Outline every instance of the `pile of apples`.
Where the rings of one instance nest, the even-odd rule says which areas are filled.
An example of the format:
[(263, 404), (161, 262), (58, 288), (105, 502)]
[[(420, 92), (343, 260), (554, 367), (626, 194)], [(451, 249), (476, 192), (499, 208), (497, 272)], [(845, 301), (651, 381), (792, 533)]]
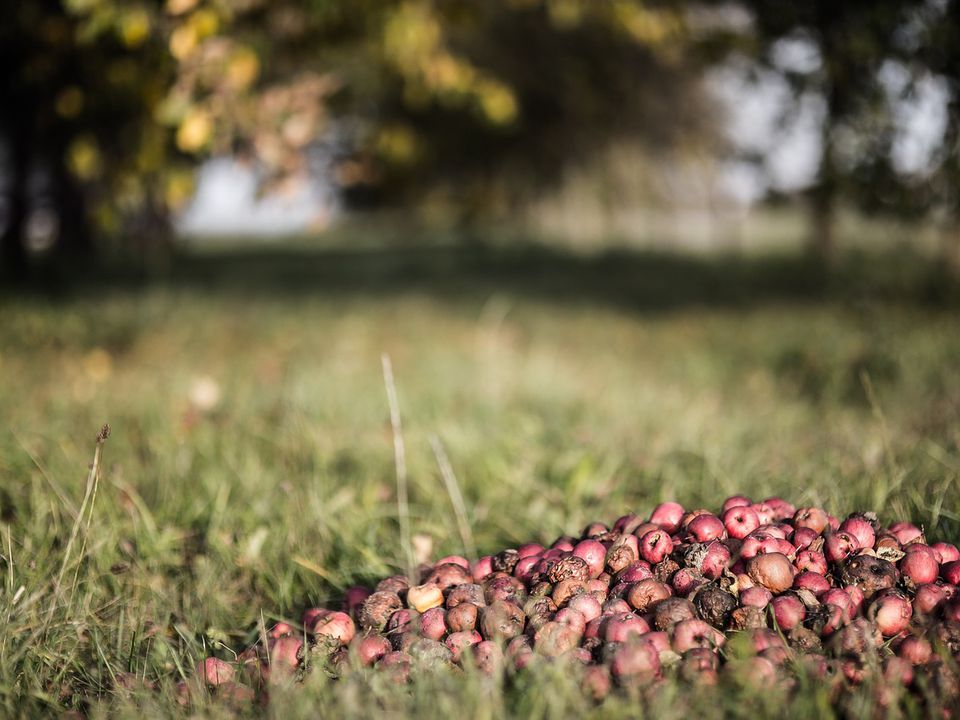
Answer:
[(413, 582), (404, 574), (385, 578), (374, 588), (350, 587), (340, 609), (308, 608), (297, 625), (278, 622), (258, 643), (231, 660), (207, 657), (179, 688), (186, 703), (197, 688), (242, 701), (265, 697), (272, 683), (295, 680), (307, 672), (324, 672), (333, 677), (371, 667), (402, 683), (410, 681), (426, 666), (458, 667), (485, 674), (518, 673), (534, 662), (571, 662), (587, 694), (599, 700), (619, 687), (654, 686), (672, 677), (693, 684), (716, 684), (728, 673), (752, 684), (794, 686), (802, 673), (839, 693), (852, 686), (871, 684), (885, 703), (906, 691), (947, 702), (960, 696), (960, 595), (960, 550), (946, 542), (928, 543), (921, 529), (906, 521), (883, 527), (872, 512), (854, 512), (842, 521), (818, 507), (797, 508), (779, 497), (755, 503), (743, 495), (726, 498), (717, 514), (704, 509), (688, 510), (673, 501), (657, 506), (648, 517), (626, 514), (611, 525), (590, 523), (579, 538), (561, 536), (548, 547), (533, 542), (474, 560), (452, 555), (419, 568)]

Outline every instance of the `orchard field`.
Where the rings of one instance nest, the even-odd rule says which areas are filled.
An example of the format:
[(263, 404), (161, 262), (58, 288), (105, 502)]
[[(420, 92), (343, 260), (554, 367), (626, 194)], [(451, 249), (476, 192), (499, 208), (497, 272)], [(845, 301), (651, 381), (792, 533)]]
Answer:
[[(670, 500), (716, 509), (728, 494), (780, 495), (798, 505), (817, 504), (842, 517), (855, 510), (876, 510), (884, 521), (908, 519), (922, 525), (930, 539), (960, 542), (960, 318), (956, 287), (925, 261), (901, 256), (848, 256), (829, 271), (787, 256), (703, 259), (624, 253), (582, 258), (534, 247), (495, 250), (463, 247), (390, 250), (234, 250), (178, 257), (163, 276), (132, 285), (102, 277), (75, 279), (53, 295), (0, 295), (0, 714), (33, 715), (71, 708), (94, 717), (228, 716), (237, 710), (202, 696), (184, 709), (172, 689), (208, 653), (229, 659), (278, 619), (297, 621), (304, 607), (338, 603), (345, 588), (399, 572), (406, 562), (398, 521), (394, 451), (381, 359), (385, 352), (392, 362), (407, 455), (413, 552), (434, 558), (464, 551), (464, 536), (483, 554), (568, 533)], [(488, 680), (438, 672), (403, 688), (363, 673), (334, 683), (314, 672), (301, 687), (272, 690), (269, 704), (239, 711), (278, 717), (657, 717), (875, 715), (869, 691), (833, 707), (824, 689), (813, 685), (785, 699), (777, 690), (731, 681), (698, 691), (670, 682), (652, 698), (618, 694), (599, 707), (584, 697), (568, 669), (546, 663), (515, 679)], [(463, 497), (467, 524), (459, 523), (430, 442), (435, 434), (444, 448)], [(97, 431), (107, 421), (113, 430), (103, 447), (97, 491), (84, 499)], [(160, 691), (118, 688), (123, 672), (156, 681)]]

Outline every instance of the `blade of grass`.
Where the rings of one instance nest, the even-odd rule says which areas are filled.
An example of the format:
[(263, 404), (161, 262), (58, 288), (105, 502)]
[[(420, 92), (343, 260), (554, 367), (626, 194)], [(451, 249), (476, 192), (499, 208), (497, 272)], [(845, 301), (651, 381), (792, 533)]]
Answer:
[(85, 527), (70, 592), (70, 596), (67, 605), (68, 614), (72, 609), (80, 569), (87, 545), (87, 540), (89, 536), (99, 483), (102, 448), (105, 442), (109, 438), (111, 430), (109, 424), (104, 424), (96, 438), (96, 445), (93, 463), (91, 469), (91, 473), (93, 480)]
[(411, 537), (409, 513), (408, 482), (405, 446), (402, 431), (401, 418), (391, 359), (387, 353), (383, 353), (381, 357), (384, 383), (388, 401), (393, 438), (397, 491), (398, 518), (400, 529), (401, 543), (406, 563), (406, 572), (412, 584), (415, 580), (414, 571), (415, 565)]
[(436, 434), (431, 434), (429, 440), (448, 494), (456, 516), (458, 528), (467, 557), (473, 560), (477, 557), (475, 544), (465, 505), (456, 476), (440, 439)]

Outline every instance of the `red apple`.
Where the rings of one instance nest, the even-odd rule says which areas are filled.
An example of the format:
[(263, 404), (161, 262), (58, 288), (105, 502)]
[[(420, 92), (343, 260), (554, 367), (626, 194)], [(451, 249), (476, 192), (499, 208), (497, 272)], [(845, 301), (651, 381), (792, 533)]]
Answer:
[(943, 563), (954, 562), (960, 560), (960, 551), (955, 545), (943, 542), (933, 543), (932, 548), (937, 555), (939, 563)]
[(573, 597), (568, 603), (567, 607), (580, 613), (584, 618), (587, 623), (594, 619), (600, 617), (602, 610), (601, 603), (593, 596), (588, 593), (582, 593)]
[(640, 581), (652, 577), (652, 570), (647, 562), (640, 560), (630, 564), (617, 573), (615, 579), (616, 583), (631, 583)]
[(704, 577), (715, 580), (720, 577), (728, 566), (730, 561), (730, 552), (725, 545), (718, 541), (714, 541), (708, 545), (707, 550), (702, 559), (700, 570)]
[(830, 581), (823, 575), (819, 573), (810, 571), (802, 571), (795, 577), (793, 588), (808, 590), (818, 598), (831, 589)]
[(827, 536), (824, 546), (824, 554), (827, 560), (833, 563), (841, 561), (858, 550), (860, 546), (856, 538), (848, 533), (842, 532), (835, 532)]
[(673, 542), (666, 530), (658, 529), (647, 533), (639, 539), (640, 556), (649, 563), (654, 564), (659, 563), (673, 551)]
[(725, 530), (723, 522), (714, 515), (708, 513), (704, 513), (693, 518), (687, 527), (687, 532), (699, 542), (707, 542), (718, 539), (724, 536)]
[(684, 507), (674, 502), (667, 502), (659, 505), (652, 512), (650, 518), (650, 522), (658, 525), (671, 534), (675, 532), (680, 528), (681, 520), (685, 513)]
[(673, 630), (673, 639), (672, 646), (675, 653), (682, 654), (688, 650), (698, 647), (705, 648), (713, 648), (723, 646), (726, 636), (704, 621), (699, 619), (688, 619), (677, 623)]
[(933, 655), (933, 650), (929, 641), (922, 637), (912, 635), (904, 638), (897, 647), (896, 652), (898, 657), (902, 658), (914, 665), (924, 665), (932, 659)]
[(868, 614), (885, 637), (895, 636), (906, 630), (909, 625), (912, 614), (912, 607), (907, 597), (896, 591), (889, 591), (883, 593), (871, 603)]
[(789, 594), (785, 594), (774, 598), (771, 602), (775, 619), (779, 628), (783, 631), (789, 631), (801, 624), (806, 616), (806, 609), (803, 603), (795, 595)]
[(381, 635), (363, 635), (354, 645), (354, 652), (361, 665), (366, 666), (371, 666), (392, 650), (391, 644), (387, 638)]
[(356, 633), (356, 627), (350, 616), (343, 612), (333, 612), (328, 615), (317, 620), (311, 630), (317, 638), (328, 638), (342, 645), (347, 645), (352, 641)]
[(922, 584), (933, 583), (940, 574), (940, 567), (934, 550), (926, 545), (914, 544), (906, 547), (911, 548), (900, 561), (898, 566), (904, 580), (908, 587), (915, 587)]
[(856, 539), (860, 548), (872, 548), (876, 539), (875, 532), (872, 525), (867, 521), (860, 517), (850, 517), (843, 521), (839, 527), (839, 531), (847, 533)]
[(311, 630), (315, 623), (320, 619), (330, 614), (332, 611), (324, 608), (311, 607), (303, 611), (301, 618), (301, 622), (304, 628)]
[(722, 504), (721, 513), (724, 513), (729, 510), (736, 507), (748, 507), (753, 504), (751, 499), (742, 495), (735, 495), (727, 498)]
[(946, 563), (941, 566), (940, 571), (941, 577), (948, 583), (952, 585), (960, 585), (960, 561), (952, 561)]
[(603, 571), (607, 549), (599, 541), (592, 539), (587, 539), (579, 542), (573, 549), (573, 555), (582, 559), (586, 562), (589, 568), (591, 578), (597, 578)]
[(274, 625), (271, 628), (267, 633), (268, 637), (275, 639), (281, 637), (295, 634), (295, 628), (286, 622), (279, 622)]
[(819, 533), (810, 528), (803, 527), (795, 529), (790, 539), (797, 550), (800, 551), (807, 549), (811, 544), (815, 540), (819, 537)]
[(917, 541), (922, 541), (923, 533), (921, 529), (909, 522), (897, 522), (889, 527), (889, 532), (895, 536), (900, 543), (904, 546)]
[(790, 519), (795, 515), (796, 509), (793, 505), (780, 497), (775, 496), (763, 500), (762, 503), (773, 509), (775, 519), (779, 521)]
[(691, 593), (697, 588), (707, 582), (701, 573), (691, 568), (681, 568), (675, 572), (671, 580), (671, 585), (677, 596), (685, 597)]
[(809, 528), (819, 534), (828, 526), (829, 520), (827, 513), (822, 509), (814, 507), (805, 507), (797, 510), (793, 518), (795, 528)]
[(754, 586), (744, 590), (740, 593), (739, 600), (741, 606), (748, 607), (765, 608), (773, 598), (772, 592), (761, 586)]
[(759, 520), (755, 511), (748, 506), (745, 507), (735, 506), (726, 510), (721, 517), (724, 526), (729, 536), (738, 539), (743, 538), (758, 528), (760, 524)]
[(606, 617), (601, 632), (605, 642), (624, 642), (630, 637), (643, 635), (650, 631), (650, 627), (646, 621), (631, 612)]
[(844, 589), (838, 588), (832, 588), (823, 594), (819, 599), (822, 605), (826, 605), (831, 604), (840, 607), (844, 612), (847, 618), (851, 617), (855, 614), (853, 601), (848, 593)]
[(437, 641), (441, 640), (448, 631), (446, 623), (446, 613), (442, 607), (435, 607), (426, 610), (419, 618), (419, 632), (422, 637), (432, 640)]
[(828, 565), (826, 559), (822, 552), (807, 550), (803, 550), (798, 553), (795, 562), (795, 566), (801, 571), (808, 571), (817, 573), (821, 575), (826, 575), (828, 571)]
[(213, 657), (208, 657), (198, 664), (195, 671), (205, 684), (211, 686), (216, 686), (233, 681), (236, 675), (236, 670), (232, 664), (220, 659)]
[(452, 633), (444, 640), (444, 644), (451, 651), (453, 662), (460, 662), (462, 654), (470, 647), (480, 643), (483, 639), (478, 631), (461, 631)]
[(757, 503), (750, 506), (751, 508), (756, 514), (760, 525), (766, 525), (775, 521), (775, 512), (771, 507), (763, 503)]
[(640, 680), (649, 680), (660, 676), (661, 669), (659, 655), (651, 643), (635, 642), (625, 644), (616, 650), (611, 661), (611, 671), (614, 677), (622, 683)]
[(936, 584), (925, 584), (916, 588), (913, 604), (914, 612), (919, 615), (934, 615), (939, 609), (947, 600), (947, 595), (942, 585)]
[(470, 572), (474, 582), (478, 583), (482, 582), (485, 578), (493, 572), (492, 563), (492, 556), (483, 556), (473, 563), (470, 568)]

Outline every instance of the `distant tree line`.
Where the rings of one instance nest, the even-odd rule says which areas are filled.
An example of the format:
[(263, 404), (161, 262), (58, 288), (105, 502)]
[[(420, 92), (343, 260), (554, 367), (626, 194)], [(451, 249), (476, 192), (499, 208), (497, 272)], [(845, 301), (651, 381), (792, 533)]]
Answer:
[[(492, 212), (508, 213), (619, 138), (658, 149), (700, 147), (719, 153), (718, 122), (703, 91), (703, 71), (736, 56), (785, 75), (796, 99), (816, 97), (823, 108), (819, 171), (808, 193), (812, 214), (811, 249), (824, 256), (832, 253), (834, 215), (843, 203), (912, 218), (939, 211), (960, 238), (960, 58), (960, 0), (845, 0), (702, 2), (615, 0), (487, 0), (478, 3), (447, 0), (35, 0), (0, 3), (0, 128), (5, 176), (0, 203), (0, 264), (10, 274), (27, 268), (31, 213), (44, 203), (55, 258), (83, 257), (110, 241), (129, 251), (143, 253), (168, 239), (170, 215), (191, 196), (193, 167), (206, 155), (231, 153), (255, 158), (268, 187), (305, 174), (305, 150), (336, 135), (342, 147), (334, 172), (348, 198), (358, 203), (409, 205), (442, 195), (469, 222)], [(891, 161), (896, 122), (881, 71), (894, 65), (905, 79), (898, 92), (908, 94), (930, 77), (946, 88), (947, 126), (929, 169), (921, 173), (900, 172)], [(816, 61), (785, 70), (773, 61), (785, 41), (811, 47)]]

